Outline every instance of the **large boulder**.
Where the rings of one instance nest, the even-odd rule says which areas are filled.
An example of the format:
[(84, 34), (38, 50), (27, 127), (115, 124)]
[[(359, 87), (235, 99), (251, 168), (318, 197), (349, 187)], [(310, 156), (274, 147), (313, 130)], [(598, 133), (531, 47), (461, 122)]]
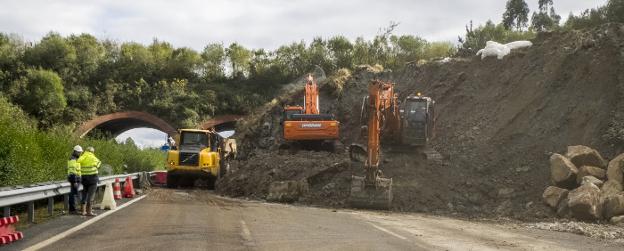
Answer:
[(601, 180), (593, 176), (584, 176), (582, 179), (581, 184), (579, 185), (583, 185), (587, 183), (591, 183), (599, 187), (600, 188), (603, 184), (604, 182)]
[(602, 216), (602, 205), (600, 197), (600, 189), (595, 185), (591, 183), (587, 183), (569, 192), (568, 197), (568, 205), (573, 217), (582, 220), (599, 220)]
[(618, 194), (623, 190), (623, 188), (622, 184), (614, 180), (609, 180), (605, 182), (601, 188), (601, 193), (603, 197), (605, 197), (609, 195)]
[(269, 188), (269, 192), (266, 199), (269, 201), (282, 202), (286, 202), (288, 203), (297, 201), (301, 196), (307, 193), (309, 189), (309, 184), (305, 181), (297, 181), (291, 180), (289, 181), (277, 181), (270, 183)]
[(569, 191), (568, 190), (553, 186), (548, 186), (545, 190), (542, 196), (546, 204), (555, 209), (557, 209), (560, 202), (567, 196)]
[(611, 217), (616, 216), (624, 215), (624, 195), (620, 194), (616, 194), (618, 195), (611, 195), (607, 196), (604, 200), (603, 209), (604, 215), (606, 219), (610, 219)]
[(601, 180), (605, 180), (606, 178), (606, 170), (596, 167), (592, 166), (588, 166), (584, 165), (586, 166), (581, 166), (578, 170), (577, 177), (577, 181), (580, 185), (583, 177), (588, 176), (593, 176)]
[(610, 223), (614, 224), (615, 225), (624, 226), (624, 216), (615, 216), (610, 219)]
[(617, 181), (621, 184), (624, 184), (624, 171), (623, 173), (624, 166), (624, 153), (619, 155), (615, 158), (609, 162), (607, 170), (607, 176), (609, 180), (613, 180)]
[(570, 218), (571, 216), (570, 207), (569, 209), (568, 201), (569, 201), (567, 196), (562, 199), (562, 200), (559, 204), (556, 212), (559, 217), (566, 218)]
[(598, 151), (589, 147), (581, 145), (577, 145), (575, 146), (568, 146), (567, 150), (566, 157), (570, 159), (572, 163), (579, 167), (584, 165), (600, 167), (601, 168), (605, 168), (608, 162), (602, 157)]
[(576, 176), (578, 172), (577, 168), (569, 159), (564, 156), (560, 154), (554, 153), (550, 158), (551, 180), (553, 184), (559, 187), (566, 188), (570, 189), (576, 187)]

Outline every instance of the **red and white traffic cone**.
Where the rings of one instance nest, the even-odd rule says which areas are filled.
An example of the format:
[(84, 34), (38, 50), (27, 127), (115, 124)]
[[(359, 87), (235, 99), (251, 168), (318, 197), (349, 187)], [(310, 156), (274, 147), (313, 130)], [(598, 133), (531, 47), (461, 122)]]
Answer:
[(124, 186), (124, 192), (123, 196), (126, 198), (132, 198), (134, 197), (134, 193), (132, 185), (132, 179), (129, 177), (127, 177)]
[(116, 200), (120, 200), (122, 198), (121, 189), (121, 188), (118, 177), (117, 179), (116, 177), (114, 184), (113, 185), (113, 191), (114, 199)]
[(0, 218), (0, 245), (8, 244), (12, 242), (23, 238), (23, 236), (22, 232), (15, 231), (13, 226), (11, 226), (19, 221), (19, 217), (17, 216), (12, 216), (10, 217)]

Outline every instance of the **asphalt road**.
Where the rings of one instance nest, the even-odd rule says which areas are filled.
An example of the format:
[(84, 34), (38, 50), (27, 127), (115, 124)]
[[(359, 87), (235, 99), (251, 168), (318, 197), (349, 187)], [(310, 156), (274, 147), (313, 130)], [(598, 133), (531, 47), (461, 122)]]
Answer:
[(520, 228), (492, 223), (475, 222), (416, 214), (403, 214), (369, 211), (337, 210), (256, 202), (223, 198), (202, 190), (184, 190), (154, 189), (146, 198), (131, 205), (44, 248), (44, 250), (84, 249), (89, 250), (624, 250), (622, 243), (608, 242), (572, 234)]

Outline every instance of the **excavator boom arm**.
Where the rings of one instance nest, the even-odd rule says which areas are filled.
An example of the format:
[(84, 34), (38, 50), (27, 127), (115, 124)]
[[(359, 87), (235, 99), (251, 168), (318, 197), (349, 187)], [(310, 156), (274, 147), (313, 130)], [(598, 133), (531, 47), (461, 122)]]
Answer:
[(313, 79), (311, 75), (309, 75), (308, 80), (305, 87), (305, 102), (304, 104), (305, 114), (319, 114), (319, 96), (317, 84), (315, 80)]

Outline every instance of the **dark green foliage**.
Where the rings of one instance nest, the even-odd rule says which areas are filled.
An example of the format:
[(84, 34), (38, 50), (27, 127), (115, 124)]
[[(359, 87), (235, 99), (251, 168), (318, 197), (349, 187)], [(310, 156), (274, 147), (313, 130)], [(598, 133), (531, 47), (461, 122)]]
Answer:
[(39, 130), (34, 126), (36, 121), (28, 117), (22, 110), (8, 102), (5, 97), (0, 96), (0, 147), (0, 187), (12, 185), (16, 185), (55, 180), (64, 180), (66, 175), (66, 166), (72, 147), (76, 144), (80, 144), (84, 147), (95, 146), (96, 154), (101, 160), (104, 166), (110, 166), (114, 173), (154, 170), (163, 168), (164, 162), (164, 153), (154, 149), (142, 150), (131, 144), (118, 144), (112, 140), (104, 139), (81, 139), (73, 138), (70, 128), (62, 127), (57, 127), (44, 131)]
[(396, 36), (391, 33), (398, 24), (393, 23), (370, 41), (361, 38), (351, 41), (342, 36), (325, 39), (318, 37), (307, 43), (303, 41), (282, 46), (275, 50), (249, 49), (238, 43), (233, 43), (227, 46), (217, 43), (208, 44), (201, 53), (188, 48), (175, 48), (169, 43), (155, 39), (148, 46), (132, 42), (120, 43), (107, 40), (99, 40), (89, 34), (71, 35), (65, 38), (56, 33), (50, 33), (32, 46), (0, 32), (0, 89), (12, 102), (20, 104), (28, 114), (34, 116), (41, 126), (49, 127), (57, 123), (75, 125), (96, 115), (126, 110), (138, 110), (152, 113), (165, 119), (177, 126), (193, 127), (202, 120), (222, 114), (243, 114), (249, 112), (252, 108), (269, 100), (282, 85), (313, 70), (315, 66), (320, 66), (329, 74), (341, 68), (350, 68), (362, 64), (379, 64), (390, 70), (402, 69), (407, 63), (425, 59), (448, 57), (454, 53), (454, 47), (448, 43), (432, 43), (418, 37), (409, 35)]
[(578, 16), (574, 16), (571, 12), (566, 22), (564, 27), (568, 29), (583, 29), (595, 27), (609, 22), (624, 22), (624, 0), (609, 0), (605, 6), (585, 10)]
[(59, 119), (61, 114), (67, 105), (63, 86), (61, 78), (55, 72), (47, 70), (28, 69), (24, 77), (14, 83), (14, 93), (17, 103), (27, 112), (41, 118), (43, 123), (48, 126)]
[(506, 9), (503, 15), (502, 25), (508, 30), (514, 28), (519, 31), (526, 27), (527, 27), (529, 11), (530, 11), (527, 4), (524, 0), (508, 0), (506, 4)]
[(608, 4), (607, 5), (607, 10), (606, 15), (607, 19), (611, 22), (624, 22), (624, 0), (609, 0)]
[(532, 17), (532, 21), (531, 28), (536, 31), (540, 32), (543, 31), (552, 30), (558, 26), (561, 18), (555, 11), (553, 4), (553, 0), (539, 0), (539, 11), (533, 13)]

